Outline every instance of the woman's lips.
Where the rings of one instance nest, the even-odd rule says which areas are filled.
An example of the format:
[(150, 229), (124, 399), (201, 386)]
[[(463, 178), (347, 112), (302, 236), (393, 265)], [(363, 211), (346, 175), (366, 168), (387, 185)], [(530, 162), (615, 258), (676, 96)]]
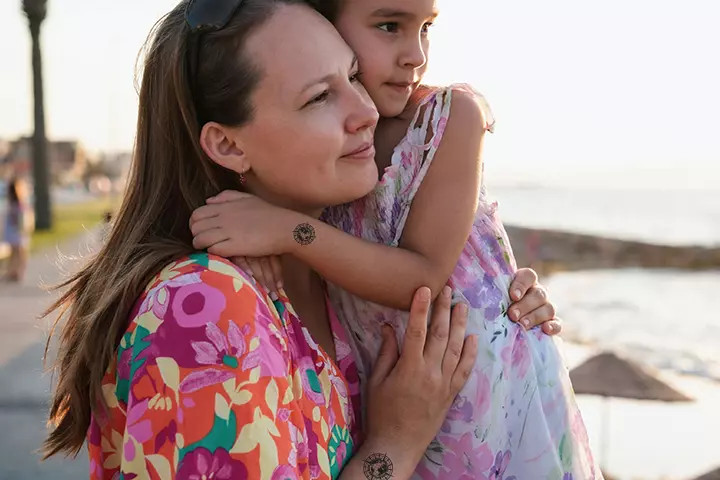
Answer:
[(366, 143), (361, 146), (353, 151), (343, 156), (343, 158), (362, 160), (370, 158), (374, 158), (375, 154), (375, 149), (373, 143)]
[(390, 87), (392, 89), (400, 93), (406, 93), (413, 85), (413, 83), (403, 82), (389, 82), (385, 84)]

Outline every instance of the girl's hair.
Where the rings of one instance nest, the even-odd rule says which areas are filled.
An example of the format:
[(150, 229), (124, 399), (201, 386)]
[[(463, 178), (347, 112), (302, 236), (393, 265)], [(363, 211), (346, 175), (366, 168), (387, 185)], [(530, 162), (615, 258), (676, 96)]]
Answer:
[[(84, 444), (93, 410), (105, 407), (100, 387), (104, 374), (113, 361), (121, 336), (127, 327), (131, 310), (151, 279), (167, 264), (193, 251), (188, 221), (193, 210), (205, 203), (205, 199), (223, 190), (242, 188), (237, 174), (216, 165), (204, 153), (199, 143), (202, 122), (213, 120), (223, 124), (240, 126), (253, 118), (251, 97), (263, 74), (243, 52), (248, 36), (270, 18), (279, 5), (305, 3), (298, 0), (245, 0), (226, 27), (216, 32), (192, 33), (185, 20), (187, 0), (183, 1), (156, 24), (147, 41), (139, 97), (139, 111), (132, 166), (124, 198), (113, 226), (103, 247), (83, 268), (57, 287), (67, 289), (46, 314), (57, 313), (53, 333), (62, 320), (57, 357), (52, 369), (57, 376), (57, 383), (52, 396), (49, 417), (55, 426), (42, 446), (45, 458), (60, 452), (76, 456)], [(189, 63), (197, 63), (192, 74)], [(51, 344), (48, 339), (46, 358)]]

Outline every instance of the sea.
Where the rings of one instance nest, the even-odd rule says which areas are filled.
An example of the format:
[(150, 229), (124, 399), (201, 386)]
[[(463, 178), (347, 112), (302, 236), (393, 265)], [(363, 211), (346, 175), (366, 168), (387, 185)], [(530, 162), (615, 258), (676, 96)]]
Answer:
[[(620, 269), (557, 273), (543, 279), (564, 323), (565, 337), (571, 340), (618, 351), (658, 368), (720, 380), (720, 304), (717, 300), (720, 289), (720, 270), (696, 272), (666, 269)], [(720, 248), (720, 188), (621, 188), (490, 185), (490, 193), (498, 201), (501, 218), (508, 225), (560, 230), (667, 245), (692, 245)]]

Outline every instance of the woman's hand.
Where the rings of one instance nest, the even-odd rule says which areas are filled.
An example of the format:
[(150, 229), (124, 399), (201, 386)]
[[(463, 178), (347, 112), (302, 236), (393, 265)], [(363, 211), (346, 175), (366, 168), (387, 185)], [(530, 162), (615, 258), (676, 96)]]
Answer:
[(510, 287), (510, 297), (515, 302), (508, 308), (508, 315), (511, 320), (520, 324), (527, 329), (540, 325), (544, 333), (551, 335), (559, 334), (562, 330), (561, 321), (556, 315), (555, 305), (549, 300), (546, 289), (539, 283), (537, 274), (533, 269), (523, 268), (518, 270)]
[(230, 260), (258, 283), (265, 287), (268, 292), (276, 293), (283, 288), (282, 271), (280, 257), (276, 255), (261, 257), (231, 257)]
[(190, 228), (193, 235), (193, 246), (197, 249), (206, 249), (209, 253), (228, 258), (237, 257), (261, 257), (288, 253), (293, 247), (293, 230), (296, 225), (302, 223), (304, 217), (298, 213), (272, 205), (253, 195), (239, 192), (226, 191), (208, 200), (206, 205), (195, 210), (190, 219)]
[[(430, 307), (430, 290), (424, 286), (415, 293), (401, 354), (391, 327), (384, 326), (382, 347), (374, 370), (369, 380), (367, 437), (357, 456), (367, 463), (377, 453), (393, 464), (393, 478), (409, 478), (431, 441), (439, 430), (454, 399), (470, 376), (478, 348), (476, 336), (465, 338), (467, 322), (467, 305), (457, 305), (450, 314), (450, 288), (446, 287), (435, 303), (428, 333), (427, 318)], [(384, 468), (381, 461), (376, 468)]]

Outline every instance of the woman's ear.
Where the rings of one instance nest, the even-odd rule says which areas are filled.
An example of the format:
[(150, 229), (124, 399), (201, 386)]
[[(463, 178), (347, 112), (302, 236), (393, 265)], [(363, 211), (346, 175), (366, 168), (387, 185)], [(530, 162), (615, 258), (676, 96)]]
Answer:
[(232, 128), (213, 122), (208, 122), (203, 126), (200, 136), (200, 144), (203, 150), (213, 162), (223, 167), (236, 172), (242, 174), (248, 171), (250, 167), (247, 157), (238, 138), (237, 133)]

